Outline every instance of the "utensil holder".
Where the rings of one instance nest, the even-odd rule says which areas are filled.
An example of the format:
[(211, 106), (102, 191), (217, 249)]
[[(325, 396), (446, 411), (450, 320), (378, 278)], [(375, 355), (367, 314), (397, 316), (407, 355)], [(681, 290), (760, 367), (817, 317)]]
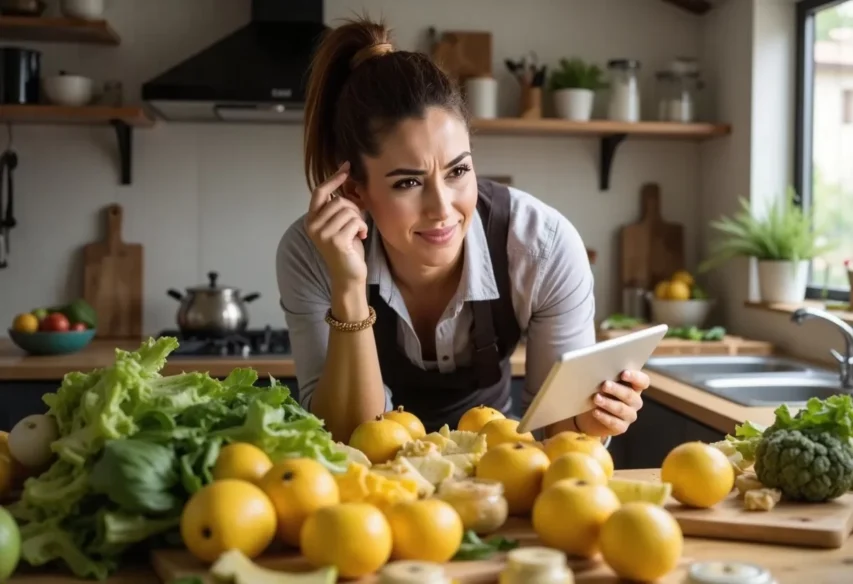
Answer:
[(542, 88), (529, 85), (523, 85), (521, 89), (520, 117), (527, 119), (538, 119), (542, 118)]

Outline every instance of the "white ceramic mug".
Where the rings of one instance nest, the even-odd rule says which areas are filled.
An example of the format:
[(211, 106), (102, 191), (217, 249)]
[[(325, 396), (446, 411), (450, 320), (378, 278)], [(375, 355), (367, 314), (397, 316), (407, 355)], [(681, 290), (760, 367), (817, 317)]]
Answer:
[(497, 117), (498, 90), (497, 80), (491, 77), (474, 77), (466, 80), (465, 85), (467, 101), (471, 116), (475, 118), (492, 119)]
[(98, 20), (102, 18), (105, 8), (105, 0), (61, 0), (61, 10), (64, 15), (70, 18), (76, 18), (86, 20)]

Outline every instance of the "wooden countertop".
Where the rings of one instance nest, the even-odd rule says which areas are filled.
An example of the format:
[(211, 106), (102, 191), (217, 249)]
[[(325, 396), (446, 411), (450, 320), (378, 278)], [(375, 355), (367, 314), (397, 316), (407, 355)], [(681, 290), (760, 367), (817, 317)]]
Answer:
[[(86, 371), (107, 366), (113, 362), (115, 348), (134, 350), (139, 347), (140, 341), (116, 340), (96, 340), (78, 353), (58, 356), (29, 356), (16, 347), (9, 339), (0, 339), (0, 381), (21, 380), (60, 380), (66, 374), (73, 371)], [(172, 356), (168, 361), (163, 374), (173, 374), (185, 371), (206, 371), (215, 377), (224, 377), (236, 367), (251, 367), (258, 371), (260, 377), (272, 376), (278, 378), (295, 377), (295, 366), (293, 358), (289, 356), (235, 357), (178, 357)], [(513, 376), (525, 376), (525, 356), (524, 347), (520, 345), (511, 358)]]
[[(752, 544), (743, 542), (692, 538), (686, 538), (680, 566), (661, 580), (658, 584), (684, 584), (687, 567), (693, 562), (721, 560), (750, 562), (759, 564), (771, 572), (778, 584), (850, 584), (853, 571), (853, 538), (848, 539), (843, 547), (836, 549), (822, 549), (775, 545)], [(616, 584), (620, 582), (607, 567), (599, 563), (589, 569), (575, 569), (575, 581), (579, 584)], [(152, 569), (140, 568), (133, 571), (117, 574), (104, 584), (162, 584)], [(17, 576), (10, 580), (8, 584), (84, 584), (82, 580), (56, 575), (50, 576), (42, 573)], [(655, 480), (657, 469), (616, 471), (616, 476)], [(487, 580), (479, 579), (475, 580), (484, 584)]]

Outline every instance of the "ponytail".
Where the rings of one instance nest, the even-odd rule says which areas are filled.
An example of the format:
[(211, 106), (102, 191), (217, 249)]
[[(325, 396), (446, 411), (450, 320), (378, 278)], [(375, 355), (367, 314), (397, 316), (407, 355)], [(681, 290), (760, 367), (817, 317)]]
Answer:
[(315, 54), (307, 87), (304, 132), (304, 171), (309, 188), (313, 189), (328, 178), (345, 161), (350, 161), (352, 178), (362, 181), (366, 180), (361, 155), (376, 156), (380, 136), (404, 118), (423, 117), (428, 107), (437, 106), (456, 113), (467, 123), (468, 119), (461, 93), (455, 83), (427, 56), (421, 53), (394, 50), (389, 29), (382, 23), (361, 18), (347, 21), (344, 25), (327, 32)]

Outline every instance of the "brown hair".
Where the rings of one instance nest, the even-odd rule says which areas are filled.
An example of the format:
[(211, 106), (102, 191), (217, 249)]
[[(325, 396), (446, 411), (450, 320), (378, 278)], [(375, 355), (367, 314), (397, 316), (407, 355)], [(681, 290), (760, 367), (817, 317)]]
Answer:
[(362, 16), (327, 32), (315, 54), (307, 87), (304, 134), (305, 173), (309, 188), (313, 189), (328, 178), (345, 160), (351, 163), (351, 176), (360, 182), (366, 179), (360, 155), (376, 156), (379, 152), (379, 138), (403, 119), (424, 116), (427, 108), (435, 106), (454, 112), (467, 124), (468, 116), (462, 96), (456, 83), (448, 77), (430, 57), (422, 53), (394, 50), (390, 40), (390, 30), (381, 22), (373, 22)]

